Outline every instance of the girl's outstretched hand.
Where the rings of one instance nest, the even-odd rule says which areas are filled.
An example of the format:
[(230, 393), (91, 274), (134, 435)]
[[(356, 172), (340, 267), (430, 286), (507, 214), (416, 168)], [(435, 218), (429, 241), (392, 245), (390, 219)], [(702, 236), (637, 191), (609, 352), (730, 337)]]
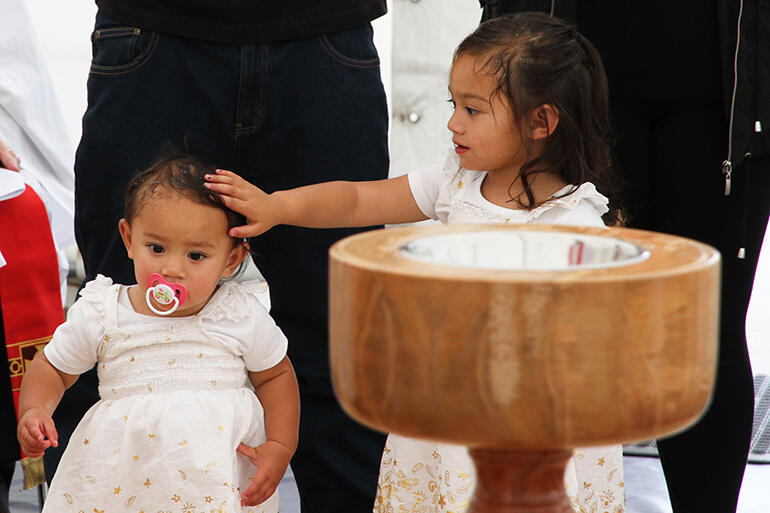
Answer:
[(219, 194), (228, 208), (245, 216), (248, 224), (230, 229), (229, 233), (230, 237), (243, 238), (254, 237), (265, 232), (280, 222), (280, 203), (273, 197), (231, 171), (217, 169), (215, 174), (209, 174), (205, 175), (206, 182), (203, 184), (210, 190)]
[(17, 434), (21, 449), (27, 456), (34, 457), (42, 456), (45, 450), (49, 447), (58, 447), (58, 434), (51, 416), (43, 410), (39, 408), (33, 408), (24, 413), (19, 421), (17, 430)]

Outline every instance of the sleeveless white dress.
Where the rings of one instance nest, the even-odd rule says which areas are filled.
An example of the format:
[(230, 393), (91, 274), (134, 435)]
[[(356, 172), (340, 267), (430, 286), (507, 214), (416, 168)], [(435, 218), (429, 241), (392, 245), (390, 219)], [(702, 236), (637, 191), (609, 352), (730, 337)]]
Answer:
[[(261, 370), (275, 366), (285, 355), (286, 339), (251, 293), (235, 283), (224, 283), (200, 313), (191, 317), (165, 318), (137, 314), (117, 301), (127, 288), (101, 276), (87, 285), (65, 323), (46, 349), (46, 356), (61, 371), (76, 373), (89, 359), (85, 352), (96, 356), (101, 399), (88, 411), (72, 435), (52, 483), (43, 511), (52, 513), (73, 512), (183, 512), (277, 512), (278, 493), (257, 507), (240, 507), (240, 491), (247, 487), (257, 468), (235, 450), (241, 442), (255, 446), (265, 441), (263, 410), (252, 390), (246, 386), (246, 369)], [(237, 342), (227, 336), (228, 325), (247, 327), (258, 321), (257, 338), (246, 343), (266, 346), (243, 355)], [(74, 338), (86, 334), (100, 339), (86, 347), (78, 347)]]
[[(416, 202), (424, 214), (443, 223), (540, 223), (585, 226), (604, 226), (600, 216), (607, 211), (608, 200), (590, 183), (565, 187), (546, 203), (531, 210), (514, 210), (495, 205), (483, 198), (480, 188), (487, 173), (463, 169), (453, 152), (442, 165), (427, 166), (409, 174), (409, 183)], [(465, 447), (404, 437), (396, 434), (389, 434), (383, 453), (374, 508), (374, 513), (461, 513), (467, 509), (474, 487), (475, 469)], [(565, 488), (574, 510), (579, 513), (624, 513), (625, 505), (622, 458), (622, 445), (576, 449), (565, 471)]]

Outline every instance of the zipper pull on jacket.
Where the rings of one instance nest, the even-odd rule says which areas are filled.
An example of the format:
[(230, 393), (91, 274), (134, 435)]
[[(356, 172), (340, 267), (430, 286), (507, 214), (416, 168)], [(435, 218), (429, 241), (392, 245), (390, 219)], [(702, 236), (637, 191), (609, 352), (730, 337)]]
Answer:
[(731, 183), (732, 163), (729, 159), (722, 162), (722, 172), (725, 177), (725, 182), (724, 195), (728, 197), (731, 193)]

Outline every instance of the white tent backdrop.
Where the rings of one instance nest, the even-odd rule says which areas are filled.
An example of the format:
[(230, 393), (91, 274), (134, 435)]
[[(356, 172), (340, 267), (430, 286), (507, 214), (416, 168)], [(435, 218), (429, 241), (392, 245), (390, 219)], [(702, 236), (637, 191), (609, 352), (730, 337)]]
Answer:
[[(388, 91), (391, 116), (391, 175), (401, 174), (420, 165), (444, 158), (451, 143), (446, 126), (450, 112), (447, 102), (447, 79), (453, 47), (478, 23), (480, 12), (477, 0), (388, 0), (390, 13), (374, 23), (376, 43), (381, 56), (383, 80)], [(74, 147), (80, 139), (80, 121), (86, 105), (86, 82), (91, 55), (90, 38), (96, 7), (92, 1), (26, 0), (37, 32), (30, 37), (37, 37), (47, 58), (49, 68)], [(747, 324), (753, 364), (757, 372), (770, 373), (770, 317), (766, 313), (770, 311), (770, 257), (765, 250), (760, 262)]]

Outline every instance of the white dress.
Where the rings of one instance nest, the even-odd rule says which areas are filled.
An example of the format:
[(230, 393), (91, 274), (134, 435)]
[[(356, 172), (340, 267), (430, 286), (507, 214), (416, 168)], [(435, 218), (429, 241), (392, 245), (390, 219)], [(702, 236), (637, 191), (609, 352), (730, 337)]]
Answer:
[(72, 435), (54, 478), (45, 505), (44, 512), (146, 512), (276, 512), (279, 506), (277, 493), (258, 507), (240, 507), (240, 491), (247, 487), (256, 470), (248, 459), (235, 453), (240, 442), (256, 447), (265, 440), (263, 410), (252, 390), (246, 386), (247, 372), (265, 370), (281, 362), (286, 352), (286, 339), (253, 294), (238, 284), (229, 282), (221, 285), (204, 308), (196, 316), (169, 318), (137, 314), (131, 307), (126, 288), (101, 275), (88, 284), (45, 350), (46, 358), (63, 373), (80, 374), (97, 363), (100, 399), (86, 414)]
[[(531, 211), (507, 209), (491, 203), (482, 196), (480, 188), (486, 173), (462, 169), (454, 152), (444, 164), (424, 167), (409, 174), (410, 187), (417, 204), (427, 217), (446, 223), (538, 223), (587, 226), (604, 226), (600, 216), (607, 211), (607, 198), (600, 194), (592, 183), (584, 183), (578, 187), (568, 186), (556, 193), (553, 199)], [(474, 467), (465, 447), (421, 440), (390, 434), (383, 453), (374, 508), (375, 513), (461, 513), (467, 508), (473, 492), (475, 473)], [(624, 513), (625, 503), (621, 445), (576, 449), (565, 471), (565, 489), (574, 509), (580, 513)]]

